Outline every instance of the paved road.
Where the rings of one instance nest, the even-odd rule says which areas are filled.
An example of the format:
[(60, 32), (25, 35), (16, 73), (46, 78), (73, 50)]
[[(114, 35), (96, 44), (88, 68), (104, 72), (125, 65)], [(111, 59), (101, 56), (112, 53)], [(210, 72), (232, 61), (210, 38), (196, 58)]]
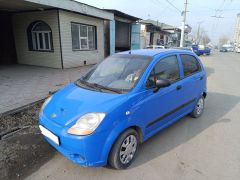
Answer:
[(208, 75), (208, 85), (209, 91), (206, 104), (206, 109), (204, 115), (198, 119), (193, 119), (187, 117), (161, 132), (143, 144), (136, 160), (128, 170), (120, 171), (104, 168), (84, 168), (74, 164), (66, 159), (58, 153), (48, 162), (42, 166), (39, 170), (31, 175), (27, 178), (32, 180), (37, 179), (64, 179), (101, 180), (146, 179), (150, 180), (154, 179), (159, 180), (198, 180), (202, 179), (219, 180), (237, 180), (240, 176), (240, 96), (240, 54), (230, 53), (217, 53), (207, 57), (201, 57), (206, 68)]

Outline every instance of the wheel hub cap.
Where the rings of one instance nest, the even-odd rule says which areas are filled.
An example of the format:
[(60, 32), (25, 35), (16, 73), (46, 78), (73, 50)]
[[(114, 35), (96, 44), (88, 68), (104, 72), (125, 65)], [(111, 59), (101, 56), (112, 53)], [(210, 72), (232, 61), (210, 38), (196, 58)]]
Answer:
[(120, 151), (120, 159), (121, 163), (126, 164), (130, 162), (134, 156), (136, 151), (137, 145), (137, 140), (135, 136), (134, 135), (130, 135), (126, 137), (121, 146)]
[(200, 99), (199, 100), (197, 104), (196, 110), (197, 114), (201, 114), (203, 110), (204, 106), (204, 102), (202, 98)]

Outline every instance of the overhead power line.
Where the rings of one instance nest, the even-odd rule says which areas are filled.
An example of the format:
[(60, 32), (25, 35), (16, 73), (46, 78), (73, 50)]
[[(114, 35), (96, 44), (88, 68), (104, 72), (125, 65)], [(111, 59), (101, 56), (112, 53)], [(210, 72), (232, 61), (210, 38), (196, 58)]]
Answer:
[(217, 16), (215, 15), (210, 17), (217, 18), (225, 18), (222, 16)]
[[(179, 9), (173, 4), (168, 0), (165, 0), (168, 4), (180, 13), (181, 13), (183, 12)], [(155, 0), (157, 1), (161, 4), (163, 3), (159, 0)]]
[(181, 13), (183, 12), (179, 9), (173, 4), (168, 0), (165, 0), (166, 2), (174, 8)]

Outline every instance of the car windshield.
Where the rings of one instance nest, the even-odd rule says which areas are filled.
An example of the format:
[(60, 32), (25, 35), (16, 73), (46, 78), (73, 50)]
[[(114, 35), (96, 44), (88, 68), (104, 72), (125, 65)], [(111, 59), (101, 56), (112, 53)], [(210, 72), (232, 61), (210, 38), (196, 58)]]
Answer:
[(153, 58), (150, 56), (146, 56), (126, 54), (117, 54), (119, 55), (114, 55), (107, 58), (91, 70), (84, 76), (83, 76), (79, 81), (87, 86), (89, 86), (98, 90), (112, 91), (120, 93), (127, 92), (129, 91), (135, 86), (137, 82), (140, 78), (143, 72), (151, 60)]

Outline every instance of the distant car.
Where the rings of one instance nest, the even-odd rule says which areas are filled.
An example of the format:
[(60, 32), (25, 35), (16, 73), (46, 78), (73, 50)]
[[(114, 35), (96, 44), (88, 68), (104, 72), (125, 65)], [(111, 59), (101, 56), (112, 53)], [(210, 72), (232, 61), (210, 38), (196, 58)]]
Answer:
[(222, 52), (228, 52), (227, 47), (221, 47), (219, 51)]
[(192, 48), (193, 50), (198, 56), (203, 55), (210, 55), (211, 51), (212, 50), (208, 47), (203, 45), (193, 45)]
[(206, 55), (210, 55), (211, 51), (211, 49), (210, 48), (206, 46), (204, 49), (204, 52), (202, 52)]
[(240, 46), (239, 46), (235, 48), (235, 52), (238, 53), (240, 53)]
[(161, 45), (150, 45), (145, 48), (146, 49), (165, 49), (165, 47)]
[(230, 52), (234, 52), (234, 48), (232, 47), (227, 47), (227, 51)]
[(145, 141), (164, 128), (174, 123), (189, 114), (194, 118), (200, 117), (204, 111), (204, 104), (207, 93), (206, 88), (206, 83), (207, 77), (203, 66), (199, 58), (193, 53), (188, 51), (169, 49), (145, 49), (141, 50), (133, 50), (115, 54), (107, 58), (96, 66), (74, 83), (71, 83), (47, 99), (41, 109), (39, 116), (39, 127), (48, 142), (66, 157), (74, 162), (83, 166), (105, 166), (108, 162), (113, 168), (120, 169), (125, 169), (131, 164), (135, 157), (140, 144)]
[[(232, 45), (228, 44), (226, 44), (222, 45), (222, 49), (223, 48), (226, 48), (227, 52), (234, 52), (234, 47)], [(225, 53), (225, 49), (224, 50)]]

